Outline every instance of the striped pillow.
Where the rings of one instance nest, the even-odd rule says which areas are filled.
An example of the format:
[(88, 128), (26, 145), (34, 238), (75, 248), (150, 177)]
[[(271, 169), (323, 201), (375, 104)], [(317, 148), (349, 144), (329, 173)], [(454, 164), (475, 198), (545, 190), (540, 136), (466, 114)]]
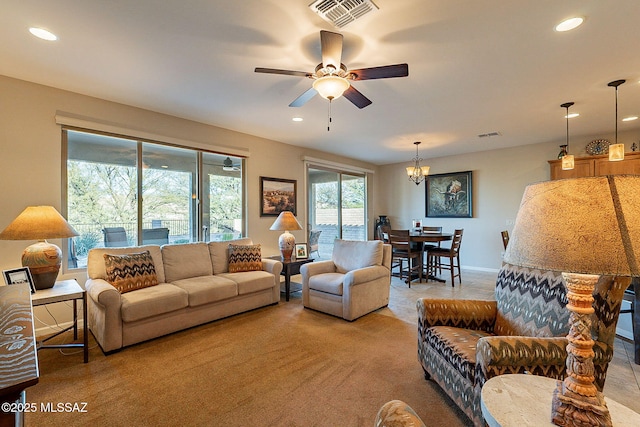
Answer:
[(230, 273), (252, 271), (259, 271), (263, 268), (262, 264), (261, 249), (260, 244), (250, 245), (236, 245), (230, 244), (228, 248), (228, 270)]
[(107, 276), (107, 281), (115, 287), (120, 293), (124, 293), (138, 289), (157, 285), (158, 281), (154, 263), (149, 251), (143, 251), (145, 252), (121, 255), (104, 254), (105, 265)]

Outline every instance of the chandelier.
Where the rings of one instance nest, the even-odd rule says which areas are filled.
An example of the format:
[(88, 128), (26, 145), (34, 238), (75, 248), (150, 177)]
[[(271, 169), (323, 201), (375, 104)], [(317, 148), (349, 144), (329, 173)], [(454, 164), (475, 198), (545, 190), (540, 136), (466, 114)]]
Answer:
[(407, 167), (406, 170), (409, 180), (413, 181), (417, 186), (428, 176), (430, 167), (428, 166), (420, 166), (420, 163), (423, 159), (419, 157), (418, 146), (422, 143), (418, 141), (413, 143), (416, 145), (416, 157), (412, 160), (414, 160), (414, 166)]

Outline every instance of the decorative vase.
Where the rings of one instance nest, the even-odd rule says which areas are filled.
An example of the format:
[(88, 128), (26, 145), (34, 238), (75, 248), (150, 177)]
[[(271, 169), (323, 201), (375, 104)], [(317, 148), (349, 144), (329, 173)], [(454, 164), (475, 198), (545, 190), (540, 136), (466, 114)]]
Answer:
[(568, 154), (567, 147), (569, 146), (566, 144), (565, 144), (558, 146), (562, 149), (561, 150), (558, 155), (558, 159), (563, 159), (561, 158)]

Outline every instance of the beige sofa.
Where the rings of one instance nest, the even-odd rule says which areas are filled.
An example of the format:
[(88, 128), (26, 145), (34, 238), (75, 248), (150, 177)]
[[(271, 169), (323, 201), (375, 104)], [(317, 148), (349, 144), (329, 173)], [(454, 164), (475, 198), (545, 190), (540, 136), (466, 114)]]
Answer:
[[(228, 249), (230, 244), (243, 245), (252, 245), (251, 239), (245, 238), (232, 241), (167, 245), (162, 246), (152, 245), (121, 248), (95, 248), (89, 252), (86, 284), (88, 308), (88, 326), (102, 349), (106, 353), (137, 343), (218, 319), (260, 307), (278, 303), (280, 299), (280, 274), (283, 266), (280, 261), (262, 258), (262, 271), (228, 272)], [(107, 271), (104, 254), (121, 255), (140, 253), (149, 250), (157, 277), (157, 285), (122, 293), (107, 281)]]
[(352, 241), (336, 239), (333, 248), (332, 259), (304, 264), (301, 268), (303, 306), (351, 321), (380, 308), (387, 306), (389, 302), (391, 275), (391, 246), (380, 241)]

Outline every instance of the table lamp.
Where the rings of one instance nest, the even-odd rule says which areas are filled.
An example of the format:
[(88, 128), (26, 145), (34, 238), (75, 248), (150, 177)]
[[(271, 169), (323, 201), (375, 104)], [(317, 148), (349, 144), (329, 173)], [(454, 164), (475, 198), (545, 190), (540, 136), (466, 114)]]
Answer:
[(53, 206), (29, 206), (0, 233), (0, 240), (38, 240), (38, 242), (27, 247), (22, 254), (22, 267), (28, 267), (33, 278), (36, 289), (45, 289), (53, 287), (57, 278), (62, 259), (62, 253), (59, 247), (46, 241), (45, 239), (62, 238), (69, 238), (79, 235), (58, 212)]
[(637, 256), (640, 252), (640, 176), (618, 175), (550, 181), (529, 185), (525, 190), (504, 259), (510, 264), (539, 269), (561, 271), (567, 291), (567, 308), (570, 313), (565, 380), (559, 382), (553, 396), (551, 420), (554, 424), (564, 426), (611, 426), (611, 419), (603, 395), (594, 385), (593, 344), (591, 333), (591, 319), (594, 288), (601, 275), (615, 276), (620, 286), (628, 286), (631, 276), (636, 277), (640, 275)]
[(283, 231), (285, 232), (279, 236), (279, 247), (283, 260), (291, 260), (293, 251), (295, 246), (295, 236), (288, 232), (291, 230), (299, 230), (303, 229), (291, 211), (282, 211), (279, 215), (276, 220), (270, 228), (270, 230), (277, 231)]

